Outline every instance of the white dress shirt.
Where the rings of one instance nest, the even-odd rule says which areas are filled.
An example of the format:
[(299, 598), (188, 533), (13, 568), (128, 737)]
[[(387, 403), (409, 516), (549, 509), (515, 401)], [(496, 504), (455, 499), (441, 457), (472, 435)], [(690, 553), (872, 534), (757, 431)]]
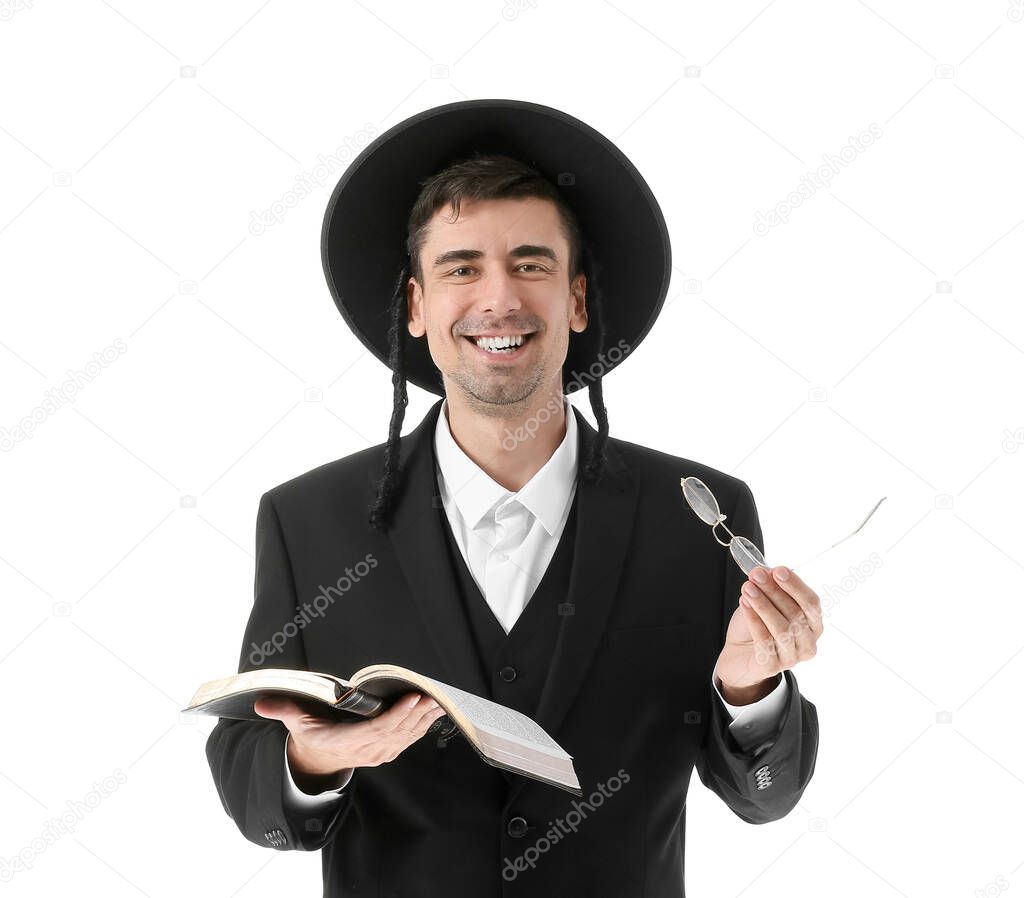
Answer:
[[(574, 500), (578, 462), (578, 426), (570, 402), (563, 396), (567, 432), (550, 458), (518, 492), (511, 492), (496, 482), (465, 454), (453, 438), (447, 418), (447, 399), (443, 401), (433, 438), (439, 468), (438, 483), (443, 505), (456, 541), (476, 584), (506, 633), (510, 632), (532, 595), (558, 545)], [(723, 699), (712, 674), (712, 687), (733, 720), (728, 727), (744, 750), (757, 745), (776, 730), (788, 687), (784, 677), (766, 697), (747, 705), (733, 706)], [(313, 795), (297, 788), (288, 766), (286, 738), (285, 773), (286, 804), (305, 810), (326, 806), (339, 797), (352, 778), (353, 770), (347, 770), (342, 785)]]

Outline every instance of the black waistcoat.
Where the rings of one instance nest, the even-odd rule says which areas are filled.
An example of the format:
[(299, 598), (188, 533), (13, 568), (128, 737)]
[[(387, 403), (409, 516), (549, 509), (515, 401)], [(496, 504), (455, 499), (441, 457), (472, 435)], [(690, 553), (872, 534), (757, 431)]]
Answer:
[[(469, 621), (479, 663), (490, 692), (485, 697), (534, 718), (558, 643), (559, 631), (575, 608), (566, 602), (573, 560), (579, 490), (577, 487), (566, 523), (555, 551), (525, 607), (507, 635), (476, 584), (454, 536), (443, 504), (438, 508), (462, 607)], [(538, 520), (533, 526), (542, 526)]]

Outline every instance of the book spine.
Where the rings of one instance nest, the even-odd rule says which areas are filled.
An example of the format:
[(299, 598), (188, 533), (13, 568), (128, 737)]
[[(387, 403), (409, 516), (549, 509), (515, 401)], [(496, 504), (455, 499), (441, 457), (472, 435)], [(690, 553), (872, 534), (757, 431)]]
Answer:
[(342, 700), (337, 703), (336, 707), (342, 710), (348, 711), (367, 718), (376, 716), (385, 709), (385, 703), (381, 698), (371, 695), (353, 687)]

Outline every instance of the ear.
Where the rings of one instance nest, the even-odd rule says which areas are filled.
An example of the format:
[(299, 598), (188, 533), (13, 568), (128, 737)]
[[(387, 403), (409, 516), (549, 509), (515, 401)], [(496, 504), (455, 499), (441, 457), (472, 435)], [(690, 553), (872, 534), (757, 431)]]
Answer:
[(410, 277), (407, 286), (407, 298), (408, 310), (407, 325), (410, 335), (415, 338), (422, 337), (426, 333), (425, 321), (423, 310), (424, 302), (422, 289), (414, 277)]
[(570, 286), (572, 298), (569, 321), (572, 331), (581, 332), (586, 329), (588, 322), (588, 317), (585, 300), (586, 286), (586, 276), (580, 273)]

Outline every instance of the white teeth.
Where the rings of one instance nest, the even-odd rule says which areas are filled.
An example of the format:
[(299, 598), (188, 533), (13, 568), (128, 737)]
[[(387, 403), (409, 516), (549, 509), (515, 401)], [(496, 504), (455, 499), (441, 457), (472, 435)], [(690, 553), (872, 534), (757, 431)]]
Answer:
[(477, 346), (490, 351), (498, 350), (510, 347), (518, 347), (524, 342), (525, 338), (522, 334), (513, 336), (495, 337), (483, 337), (475, 340)]

